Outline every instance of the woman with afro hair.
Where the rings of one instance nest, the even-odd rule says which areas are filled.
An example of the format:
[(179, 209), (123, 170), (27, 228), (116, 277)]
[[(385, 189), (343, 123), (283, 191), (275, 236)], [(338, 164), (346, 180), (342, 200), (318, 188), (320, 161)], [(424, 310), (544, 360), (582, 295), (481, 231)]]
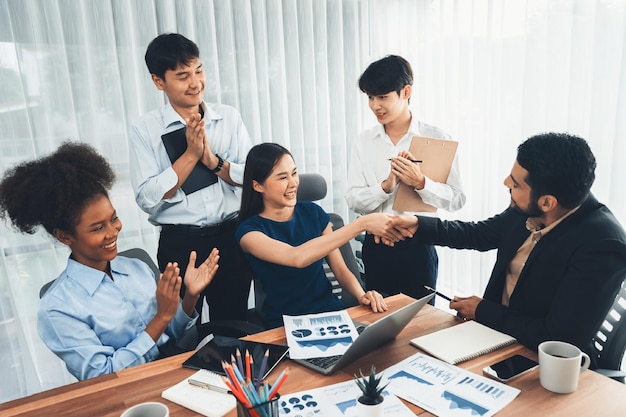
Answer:
[(117, 240), (122, 224), (107, 194), (116, 178), (108, 162), (88, 145), (68, 142), (48, 156), (22, 163), (6, 172), (0, 184), (0, 215), (21, 232), (33, 234), (40, 225), (52, 236), (72, 250), (66, 267), (41, 299), (38, 314), (38, 332), (45, 344), (64, 361), (70, 373), (82, 380), (148, 362), (181, 350), (175, 346), (188, 332), (194, 331), (198, 315), (195, 306), (201, 292), (211, 281), (217, 269), (219, 256), (216, 249), (196, 268), (196, 253), (191, 252), (184, 280), (188, 290), (181, 301), (179, 294), (182, 281), (177, 263), (169, 263), (157, 283), (151, 269), (142, 261), (117, 255)]

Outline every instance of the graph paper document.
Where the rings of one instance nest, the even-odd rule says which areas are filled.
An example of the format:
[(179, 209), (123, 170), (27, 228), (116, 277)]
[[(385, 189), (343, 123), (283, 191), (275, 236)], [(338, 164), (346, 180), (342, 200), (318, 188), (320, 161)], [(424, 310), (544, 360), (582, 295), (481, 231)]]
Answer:
[(296, 316), (283, 315), (287, 342), (290, 350), (289, 355), (291, 359), (303, 359), (343, 355), (358, 336), (358, 333), (354, 324), (346, 310)]
[(416, 405), (437, 416), (456, 417), (467, 417), (474, 416), (489, 417), (494, 415), (512, 401), (519, 394), (520, 390), (479, 375), (429, 356), (418, 353), (386, 369), (383, 373), (390, 383), (387, 389), (399, 397)]

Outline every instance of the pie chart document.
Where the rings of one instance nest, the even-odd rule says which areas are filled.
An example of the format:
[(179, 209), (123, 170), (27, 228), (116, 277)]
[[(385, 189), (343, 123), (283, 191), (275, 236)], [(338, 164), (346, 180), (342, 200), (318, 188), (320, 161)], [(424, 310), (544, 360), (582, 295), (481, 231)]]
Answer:
[(283, 318), (290, 357), (294, 359), (304, 359), (342, 355), (359, 335), (354, 324), (346, 310), (321, 313), (296, 316), (283, 315)]

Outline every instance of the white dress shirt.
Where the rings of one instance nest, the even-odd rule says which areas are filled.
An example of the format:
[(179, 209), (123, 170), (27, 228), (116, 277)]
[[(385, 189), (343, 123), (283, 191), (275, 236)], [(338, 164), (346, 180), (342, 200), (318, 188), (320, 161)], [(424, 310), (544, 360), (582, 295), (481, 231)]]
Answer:
[[(361, 214), (378, 212), (402, 214), (392, 209), (393, 204), (398, 187), (388, 194), (382, 189), (381, 184), (388, 176), (390, 171), (390, 163), (389, 158), (396, 157), (400, 151), (408, 151), (412, 140), (413, 136), (427, 137), (438, 139), (450, 139), (449, 135), (438, 128), (421, 122), (413, 118), (407, 133), (395, 146), (385, 132), (383, 125), (379, 124), (363, 132), (353, 144), (348, 174), (347, 189), (345, 196), (348, 206), (354, 211)], [(463, 207), (466, 197), (462, 189), (457, 153), (454, 158), (448, 179), (446, 183), (435, 182), (426, 177), (425, 186), (420, 190), (415, 190), (425, 203), (450, 212), (458, 210)], [(429, 215), (433, 213), (423, 213)]]

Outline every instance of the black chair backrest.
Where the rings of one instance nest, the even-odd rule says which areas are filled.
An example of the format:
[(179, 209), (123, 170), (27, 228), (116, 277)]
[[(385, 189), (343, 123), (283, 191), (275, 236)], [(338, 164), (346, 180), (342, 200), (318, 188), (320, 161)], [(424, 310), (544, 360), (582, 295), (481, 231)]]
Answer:
[[(333, 292), (337, 294), (346, 308), (358, 305), (359, 301), (350, 293), (347, 291), (343, 291), (342, 287), (339, 284), (326, 261), (324, 259), (324, 270), (333, 287)], [(346, 265), (358, 280), (362, 287), (364, 287), (361, 277), (361, 273), (355, 257), (350, 241), (339, 248)], [(333, 230), (336, 230), (344, 225), (343, 219), (337, 213), (329, 213), (331, 223), (332, 223)]]
[[(322, 175), (315, 173), (305, 173), (299, 175), (300, 182), (297, 193), (297, 197), (299, 201), (319, 201), (326, 197), (327, 189), (327, 183)], [(324, 259), (324, 271), (333, 288), (333, 292), (340, 298), (346, 307), (350, 307), (359, 304), (358, 300), (348, 292), (343, 290), (339, 284), (326, 261)], [(339, 248), (346, 265), (362, 284), (360, 272), (353, 250), (349, 242)], [(329, 213), (331, 223), (334, 231), (335, 230), (345, 225), (341, 216), (335, 213)]]
[(626, 279), (622, 284), (610, 310), (607, 315), (594, 340), (594, 351), (599, 368), (614, 370), (620, 370), (626, 347)]
[(124, 256), (130, 258), (136, 258), (142, 261), (148, 265), (155, 275), (155, 279), (157, 282), (160, 277), (160, 271), (158, 267), (152, 258), (144, 249), (138, 248), (132, 248), (127, 250), (119, 252), (118, 253), (119, 256)]

